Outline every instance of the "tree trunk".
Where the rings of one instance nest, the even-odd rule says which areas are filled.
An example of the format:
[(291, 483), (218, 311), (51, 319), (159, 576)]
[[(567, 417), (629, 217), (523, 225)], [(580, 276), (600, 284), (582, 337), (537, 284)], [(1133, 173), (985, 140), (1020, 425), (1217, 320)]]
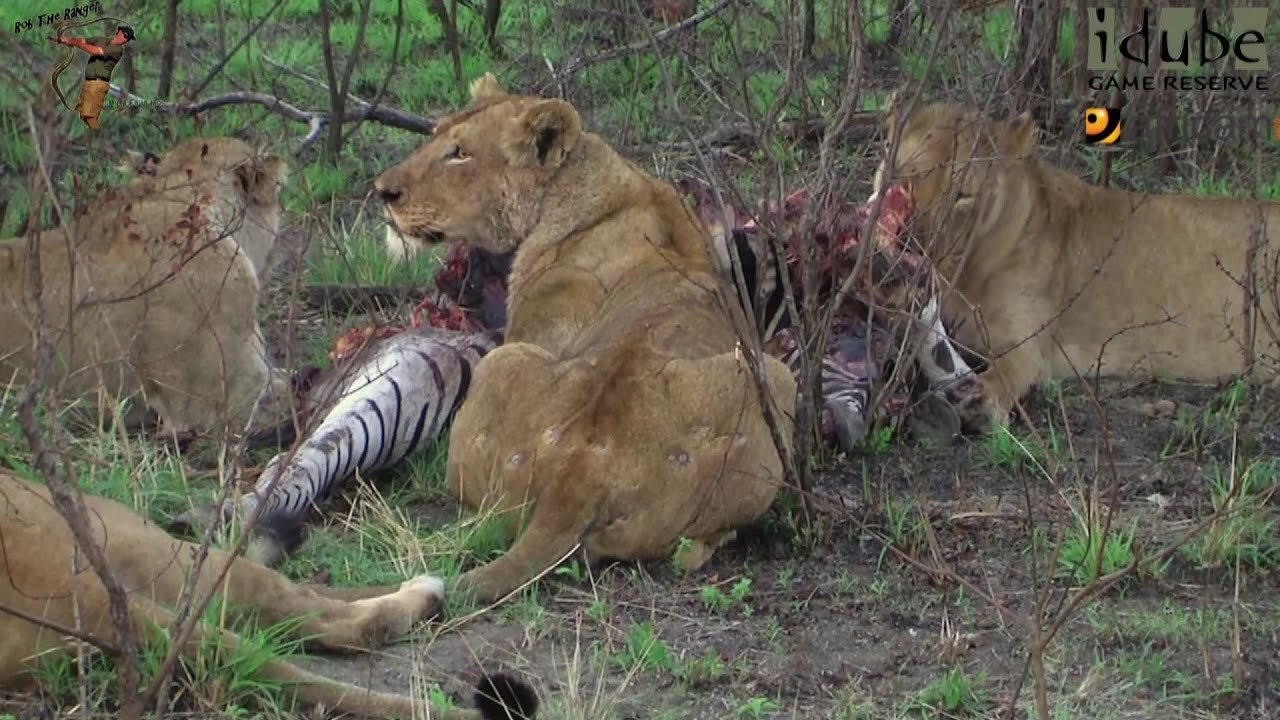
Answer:
[(178, 7), (180, 0), (167, 0), (164, 24), (164, 33), (162, 45), (160, 70), (157, 91), (158, 99), (168, 100), (171, 94), (172, 78), (175, 59), (177, 26), (178, 20)]
[(908, 0), (892, 0), (888, 7), (889, 17), (889, 25), (885, 43), (891, 48), (899, 47), (910, 26), (911, 15)]
[(815, 4), (814, 0), (803, 0), (803, 25), (802, 34), (801, 57), (808, 60), (812, 57), (813, 47), (816, 41), (816, 27)]
[(1057, 0), (1017, 0), (1015, 12), (1017, 33), (1014, 56), (1019, 71), (1011, 88), (1016, 111), (1030, 110), (1034, 116), (1048, 120), (1052, 119), (1053, 73), (1058, 44), (1058, 29), (1061, 21), (1062, 3)]
[(501, 14), (501, 0), (486, 0), (483, 12), (484, 29), (486, 41), (491, 54), (498, 58), (504, 54), (497, 40), (496, 33)]
[(450, 0), (453, 12), (447, 7), (444, 0), (429, 0), (428, 9), (441, 23), (445, 41), (452, 59), (455, 83), (460, 93), (465, 94), (466, 90), (465, 83), (462, 75), (461, 58), (461, 43), (456, 20), (457, 0)]

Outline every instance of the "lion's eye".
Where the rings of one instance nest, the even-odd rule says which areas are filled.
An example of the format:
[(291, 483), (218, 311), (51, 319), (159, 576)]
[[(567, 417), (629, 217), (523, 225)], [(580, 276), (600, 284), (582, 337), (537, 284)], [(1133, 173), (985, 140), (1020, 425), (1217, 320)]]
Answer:
[(461, 146), (455, 145), (445, 154), (444, 159), (449, 160), (464, 160), (469, 158), (468, 154), (462, 150)]

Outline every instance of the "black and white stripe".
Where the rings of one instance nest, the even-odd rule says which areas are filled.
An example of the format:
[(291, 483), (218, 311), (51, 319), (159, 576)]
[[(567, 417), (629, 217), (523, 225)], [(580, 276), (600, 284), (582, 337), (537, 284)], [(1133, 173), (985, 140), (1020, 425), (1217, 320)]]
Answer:
[[(752, 312), (767, 348), (799, 375), (800, 350), (792, 331), (793, 323), (782, 282), (783, 262), (764, 234), (729, 230), (724, 226), (710, 228), (714, 255), (741, 301)], [(879, 377), (868, 326), (862, 325), (837, 334), (823, 355), (820, 379), (824, 413), (842, 449), (853, 450), (865, 435), (872, 383)], [(920, 345), (916, 364), (931, 390), (938, 393), (956, 408), (962, 418), (980, 413), (981, 387), (971, 366), (962, 357), (943, 324), (936, 292), (936, 278), (931, 273), (906, 294), (911, 307), (900, 309), (917, 315)]]
[(442, 435), (447, 430), (470, 385), (472, 375), (479, 360), (499, 343), (497, 333), (464, 334), (422, 327), (381, 340), (373, 350), (346, 364), (350, 374), (336, 377), (311, 393), (330, 391), (334, 396), (321, 422), (294, 451), (281, 452), (268, 463), (251, 491), (231, 502), (224, 512), (246, 518), (261, 504), (260, 521), (274, 527), (299, 522), (308, 509), (357, 472), (362, 475), (392, 466)]

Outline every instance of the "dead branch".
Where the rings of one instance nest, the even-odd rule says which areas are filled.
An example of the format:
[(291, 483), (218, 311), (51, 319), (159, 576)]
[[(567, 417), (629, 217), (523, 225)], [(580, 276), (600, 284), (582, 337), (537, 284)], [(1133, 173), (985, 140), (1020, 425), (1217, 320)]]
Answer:
[[(307, 124), (310, 130), (295, 151), (295, 155), (301, 154), (315, 142), (331, 119), (329, 112), (304, 110), (276, 97), (263, 93), (244, 91), (233, 92), (213, 97), (197, 103), (183, 102), (173, 103), (149, 101), (132, 94), (113, 84), (110, 91), (113, 97), (131, 102), (156, 106), (173, 115), (180, 117), (191, 117), (210, 110), (230, 105), (255, 104), (290, 120)], [(356, 122), (370, 120), (380, 124), (422, 134), (429, 134), (434, 131), (436, 121), (393, 108), (362, 103), (357, 110), (344, 112), (340, 122)]]

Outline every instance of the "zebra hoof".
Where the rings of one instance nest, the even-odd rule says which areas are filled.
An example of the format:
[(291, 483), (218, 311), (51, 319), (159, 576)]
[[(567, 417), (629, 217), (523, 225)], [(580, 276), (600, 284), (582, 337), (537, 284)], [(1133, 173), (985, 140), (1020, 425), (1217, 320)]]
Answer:
[(177, 515), (164, 525), (164, 529), (170, 534), (179, 537), (194, 539), (210, 527), (218, 518), (217, 505), (209, 504), (207, 505), (197, 506)]
[(839, 447), (846, 453), (852, 453), (860, 446), (866, 435), (866, 422), (864, 417), (860, 414), (832, 412), (832, 424)]
[(949, 444), (953, 442), (962, 435), (963, 427), (960, 417), (956, 410), (946, 399), (935, 393), (928, 393), (918, 399), (911, 412), (910, 433), (915, 440), (924, 440)]
[(244, 548), (244, 558), (267, 567), (277, 567), (305, 542), (307, 535), (306, 529), (302, 522), (282, 517), (261, 519), (251, 532), (250, 537)]

